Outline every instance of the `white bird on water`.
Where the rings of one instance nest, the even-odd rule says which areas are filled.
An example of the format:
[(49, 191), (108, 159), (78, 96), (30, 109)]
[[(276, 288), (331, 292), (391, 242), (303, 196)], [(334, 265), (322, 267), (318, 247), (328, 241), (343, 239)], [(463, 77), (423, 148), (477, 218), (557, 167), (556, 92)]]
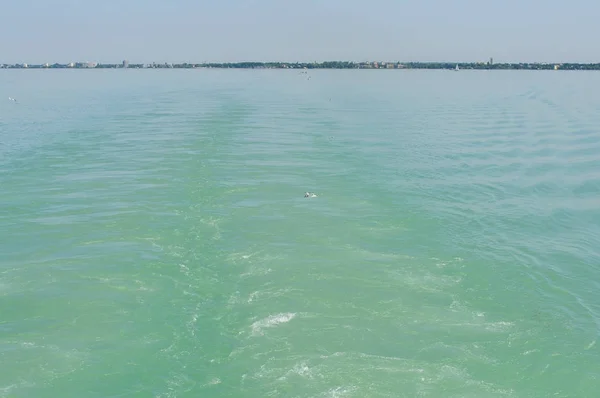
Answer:
[(310, 192), (306, 192), (304, 196), (306, 198), (314, 198), (318, 196), (314, 193)]
[(10, 101), (17, 102), (16, 99), (15, 99), (11, 97), (8, 98)]

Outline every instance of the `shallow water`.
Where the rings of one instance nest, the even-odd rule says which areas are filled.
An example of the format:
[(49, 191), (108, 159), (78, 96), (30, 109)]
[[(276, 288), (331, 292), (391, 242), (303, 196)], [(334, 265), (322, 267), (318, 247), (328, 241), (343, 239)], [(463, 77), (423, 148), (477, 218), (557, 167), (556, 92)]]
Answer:
[[(30, 71), (13, 70), (0, 72), (0, 92), (19, 101), (0, 101), (0, 397), (208, 397), (233, 396), (256, 397), (593, 397), (599, 387), (600, 265), (600, 75), (592, 72), (462, 71), (310, 71), (311, 80), (295, 71), (206, 70)], [(317, 198), (303, 198), (305, 191), (316, 192)]]

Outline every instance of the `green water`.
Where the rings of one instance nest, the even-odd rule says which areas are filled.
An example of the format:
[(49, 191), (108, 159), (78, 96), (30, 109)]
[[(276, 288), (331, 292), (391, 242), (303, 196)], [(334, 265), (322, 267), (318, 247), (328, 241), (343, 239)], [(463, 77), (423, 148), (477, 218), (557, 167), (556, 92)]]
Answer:
[[(600, 202), (600, 74), (580, 72), (310, 71), (311, 79), (294, 71), (167, 70), (163, 71), (17, 71), (0, 72), (0, 308), (0, 397), (596, 397), (600, 386)], [(316, 192), (317, 198), (304, 199), (305, 191)]]

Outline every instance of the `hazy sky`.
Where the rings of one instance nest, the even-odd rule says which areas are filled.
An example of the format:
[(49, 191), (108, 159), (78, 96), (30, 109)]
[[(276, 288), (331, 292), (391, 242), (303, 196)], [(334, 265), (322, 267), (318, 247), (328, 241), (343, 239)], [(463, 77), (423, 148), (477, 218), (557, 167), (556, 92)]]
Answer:
[(131, 62), (192, 62), (258, 60), (311, 61), (333, 60), (448, 61), (482, 61), (494, 57), (495, 61), (600, 62), (600, 1), (596, 0), (344, 0), (13, 0), (1, 0), (0, 25), (0, 63), (26, 62), (31, 63), (85, 61), (116, 62), (127, 59)]

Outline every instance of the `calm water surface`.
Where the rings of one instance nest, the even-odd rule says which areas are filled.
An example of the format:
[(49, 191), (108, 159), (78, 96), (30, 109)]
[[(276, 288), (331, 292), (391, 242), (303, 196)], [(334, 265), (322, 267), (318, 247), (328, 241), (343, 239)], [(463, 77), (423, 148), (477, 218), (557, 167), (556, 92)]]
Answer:
[[(198, 70), (38, 71), (0, 71), (0, 397), (596, 397), (600, 386), (600, 131), (600, 74), (583, 72), (421, 71), (310, 71), (311, 80), (295, 71)], [(303, 199), (304, 191), (314, 191), (318, 198)]]

